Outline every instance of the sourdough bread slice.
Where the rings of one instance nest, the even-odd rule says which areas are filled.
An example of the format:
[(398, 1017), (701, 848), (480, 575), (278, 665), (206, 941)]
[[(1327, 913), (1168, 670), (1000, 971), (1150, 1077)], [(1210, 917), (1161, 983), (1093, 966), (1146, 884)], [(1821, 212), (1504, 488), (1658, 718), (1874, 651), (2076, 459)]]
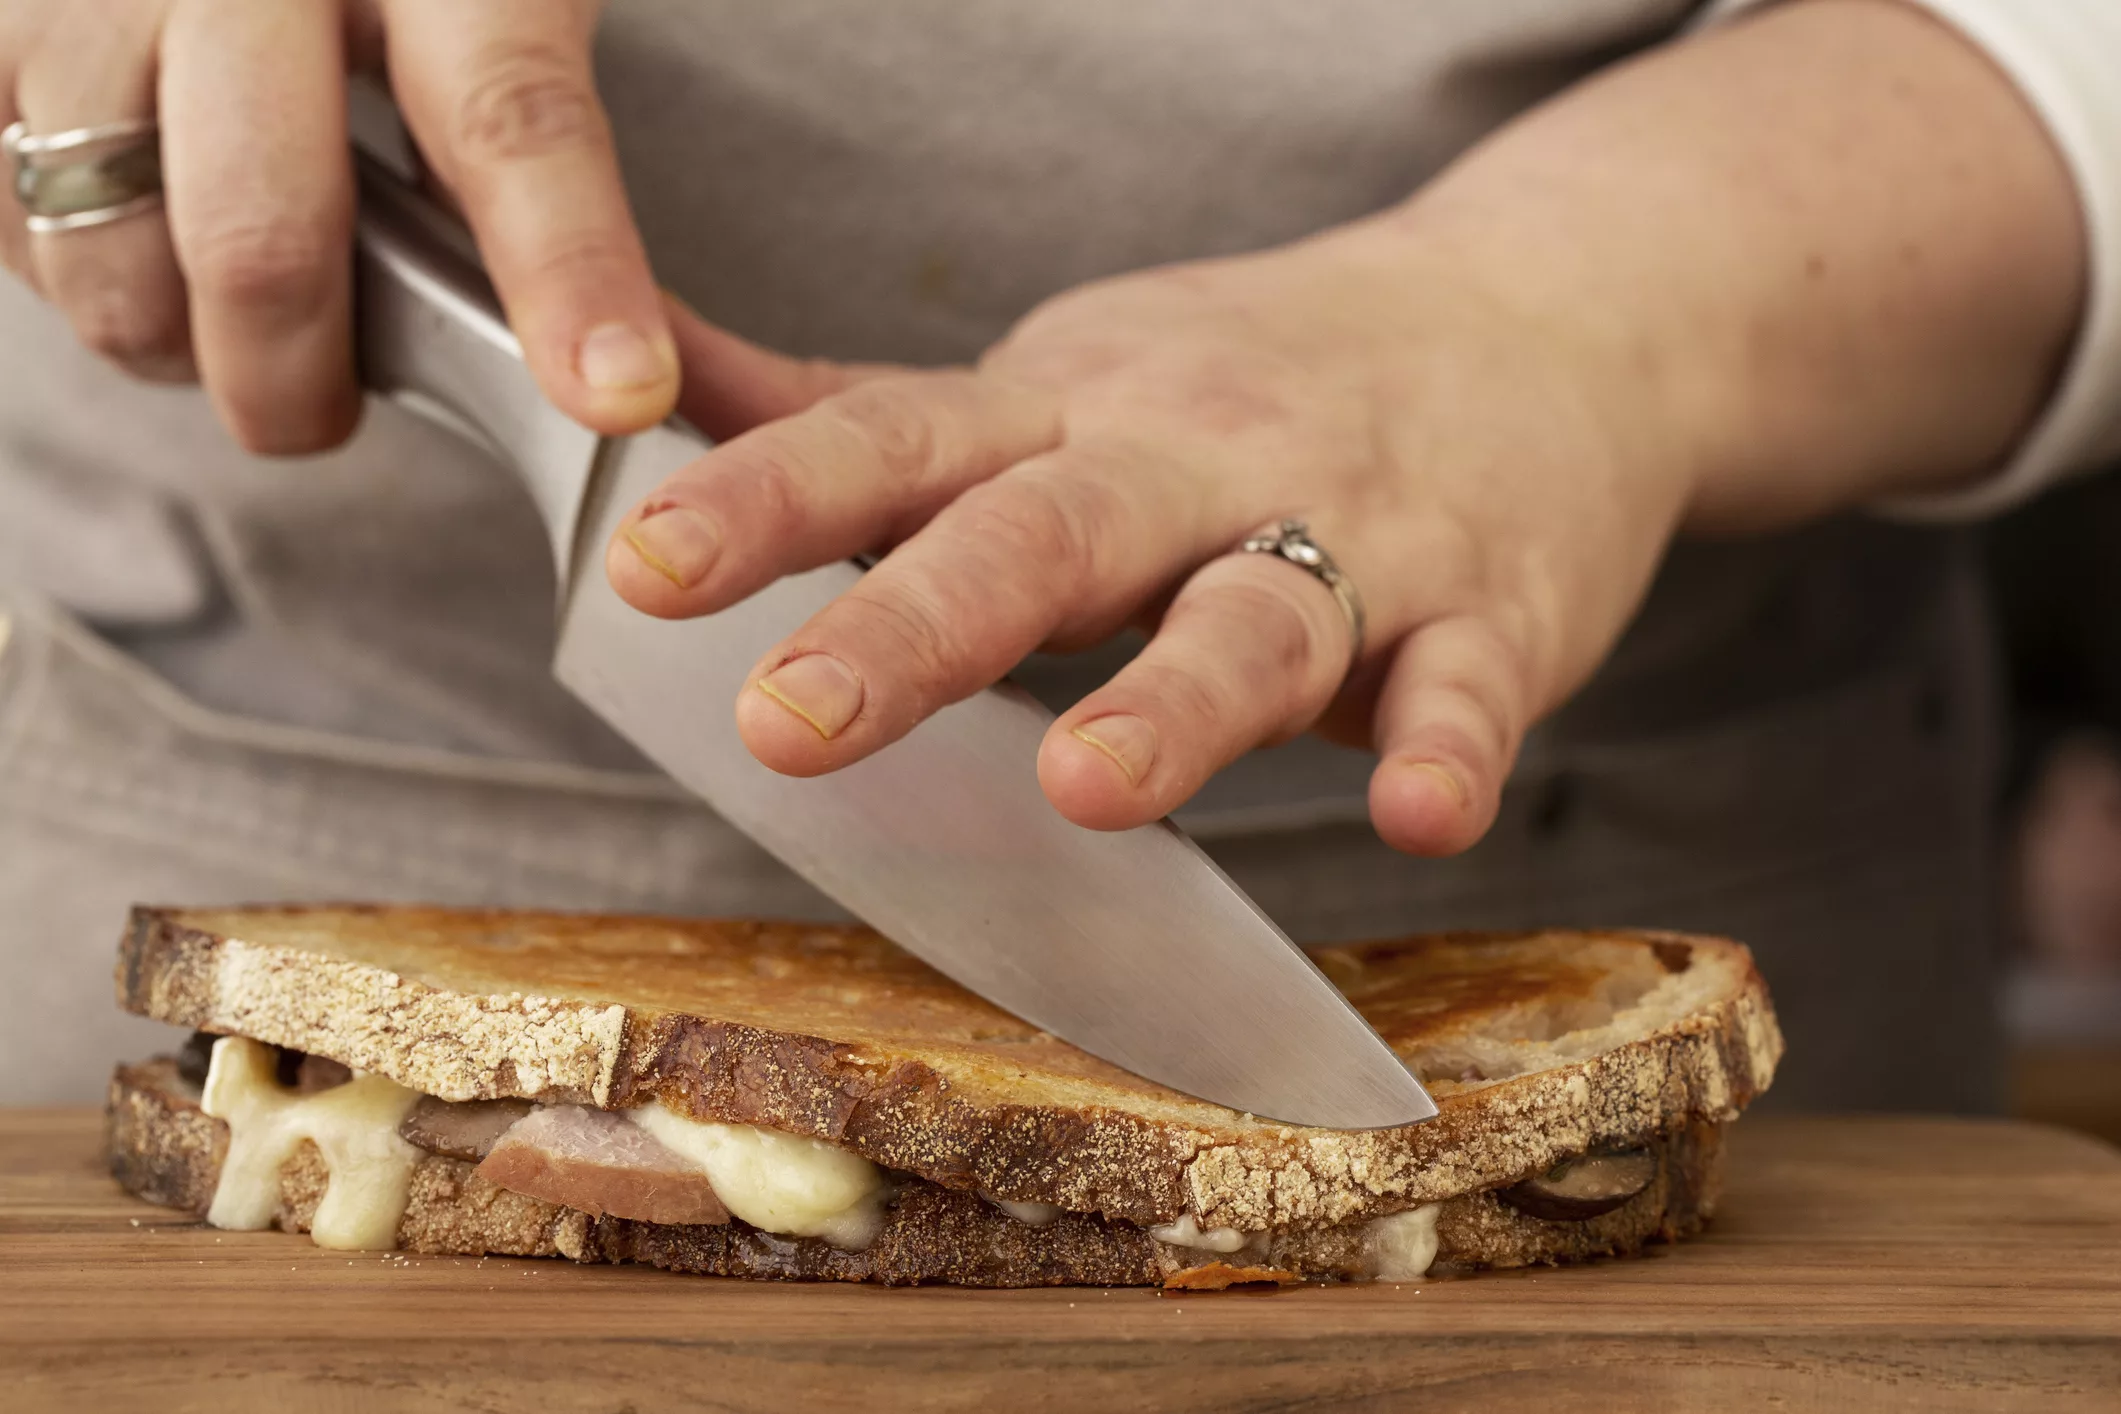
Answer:
[[(665, 1226), (585, 1213), (498, 1188), (461, 1159), (428, 1153), (417, 1162), (396, 1239), (400, 1250), (430, 1254), (566, 1257), (585, 1262), (637, 1262), (693, 1274), (1002, 1287), (1057, 1285), (1221, 1287), (1242, 1282), (1359, 1279), (1375, 1272), (1367, 1222), (1285, 1231), (1227, 1258), (1164, 1242), (1126, 1220), (1065, 1212), (1042, 1226), (1020, 1221), (976, 1195), (915, 1179), (902, 1181), (874, 1239), (860, 1251), (841, 1250), (821, 1240), (765, 1234), (738, 1220), (715, 1226)], [(1486, 1191), (1446, 1200), (1437, 1215), (1436, 1272), (1463, 1272), (1634, 1253), (1647, 1243), (1689, 1236), (1705, 1222), (1720, 1188), (1721, 1126), (1699, 1122), (1650, 1142), (1658, 1170), (1645, 1189), (1612, 1211), (1582, 1221), (1549, 1222), (1517, 1211)], [(200, 1216), (209, 1207), (228, 1142), (228, 1126), (199, 1109), (197, 1092), (167, 1059), (120, 1067), (110, 1086), (108, 1155), (114, 1175), (131, 1193)], [(273, 1225), (289, 1232), (307, 1232), (329, 1176), (317, 1148), (306, 1140), (280, 1170), (280, 1198)]]
[(512, 1097), (623, 1108), (653, 1099), (694, 1118), (751, 1124), (823, 1139), (940, 1186), (1153, 1226), (1181, 1218), (1248, 1231), (1336, 1226), (1513, 1183), (1570, 1157), (1732, 1117), (1768, 1082), (1782, 1046), (1765, 987), (1743, 946), (1718, 939), (1658, 933), (1582, 932), (1439, 936), (1316, 951), (1321, 967), (1433, 1089), (1442, 1113), (1421, 1126), (1353, 1133), (1275, 1124), (1196, 1100), (1119, 1070), (981, 1001), (865, 928), (391, 907), (268, 907), (224, 910), (135, 909), (116, 975), (122, 1005), (153, 1018), (317, 1054), (447, 1100)]

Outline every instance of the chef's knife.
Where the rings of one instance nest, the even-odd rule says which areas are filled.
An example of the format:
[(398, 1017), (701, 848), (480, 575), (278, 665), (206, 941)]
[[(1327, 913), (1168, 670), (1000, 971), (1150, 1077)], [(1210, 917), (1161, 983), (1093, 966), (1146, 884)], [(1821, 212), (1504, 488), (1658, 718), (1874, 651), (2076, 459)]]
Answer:
[(357, 264), (359, 358), (364, 383), (482, 444), (521, 475), (550, 532), (560, 588), (556, 677), (674, 778), (832, 898), (947, 975), (1030, 1023), (1142, 1076), (1230, 1108), (1291, 1123), (1362, 1129), (1418, 1122), (1437, 1113), (1419, 1081), (1309, 960), (1180, 830), (1166, 822), (1120, 832), (1094, 832), (1066, 822), (1041, 795), (1034, 762), (1051, 715), (1019, 689), (998, 686), (944, 709), (897, 743), (850, 767), (810, 780), (777, 775), (751, 758), (735, 730), (732, 707), (752, 665), (864, 572), (849, 562), (790, 576), (716, 615), (673, 623), (635, 612), (616, 597), (602, 571), (602, 549), (627, 509), (709, 445), (676, 423), (629, 438), (600, 438), (564, 417), (540, 396), (461, 228), (389, 172), (363, 159)]

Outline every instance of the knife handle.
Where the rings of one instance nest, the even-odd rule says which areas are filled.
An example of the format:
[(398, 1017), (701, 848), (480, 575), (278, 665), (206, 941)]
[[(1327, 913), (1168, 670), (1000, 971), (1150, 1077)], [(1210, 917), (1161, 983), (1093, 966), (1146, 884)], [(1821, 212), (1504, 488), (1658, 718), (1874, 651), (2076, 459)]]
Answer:
[(467, 233), (458, 221), (374, 158), (355, 153), (360, 200), (355, 243), (355, 331), (359, 376), (364, 387), (456, 432), (491, 452), (520, 476), (547, 525), (564, 593), (574, 553), (577, 521), (603, 441), (549, 404), (533, 380)]

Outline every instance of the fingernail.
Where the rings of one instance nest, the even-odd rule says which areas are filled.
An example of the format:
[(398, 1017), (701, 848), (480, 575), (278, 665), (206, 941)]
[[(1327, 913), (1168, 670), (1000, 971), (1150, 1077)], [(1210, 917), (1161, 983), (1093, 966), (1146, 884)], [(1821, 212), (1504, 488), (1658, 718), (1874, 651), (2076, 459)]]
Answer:
[(718, 556), (721, 540), (713, 523), (703, 514), (681, 507), (669, 507), (646, 516), (624, 530), (623, 537), (643, 563), (681, 589), (689, 589), (703, 578)]
[(1464, 809), (1470, 802), (1470, 794), (1465, 784), (1457, 774), (1448, 768), (1437, 763), (1424, 761), (1411, 763), (1411, 768), (1433, 778), (1444, 788), (1458, 808)]
[(837, 658), (815, 652), (793, 659), (759, 681), (758, 689), (809, 724), (823, 739), (832, 740), (859, 714), (864, 698), (863, 683), (853, 670)]
[(1140, 717), (1127, 714), (1116, 714), (1099, 718), (1073, 729), (1071, 734), (1107, 757), (1124, 773), (1131, 784), (1139, 784), (1153, 764), (1156, 751), (1156, 734), (1152, 725)]
[(602, 391), (632, 390), (661, 384), (671, 378), (675, 363), (667, 350), (632, 326), (617, 321), (595, 327), (582, 339), (578, 352), (578, 371), (588, 387)]

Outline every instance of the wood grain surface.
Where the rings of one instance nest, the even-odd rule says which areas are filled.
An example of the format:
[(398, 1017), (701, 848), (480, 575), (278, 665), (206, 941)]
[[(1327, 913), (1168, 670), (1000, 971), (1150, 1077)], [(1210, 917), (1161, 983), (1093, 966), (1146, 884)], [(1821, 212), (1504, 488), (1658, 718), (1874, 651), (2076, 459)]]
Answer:
[(802, 1410), (1393, 1411), (1715, 1409), (1911, 1411), (2121, 1410), (2121, 1153), (2090, 1138), (2021, 1123), (1916, 1119), (1745, 1121), (1734, 1128), (1731, 1189), (1709, 1237), (1637, 1260), (1427, 1283), (1167, 1297), (1143, 1291), (1059, 1290), (995, 1293), (742, 1283), (554, 1262), (347, 1256), (284, 1235), (217, 1233), (126, 1197), (102, 1173), (98, 1116), (88, 1111), (0, 1111), (0, 1409), (108, 1411), (525, 1411)]

